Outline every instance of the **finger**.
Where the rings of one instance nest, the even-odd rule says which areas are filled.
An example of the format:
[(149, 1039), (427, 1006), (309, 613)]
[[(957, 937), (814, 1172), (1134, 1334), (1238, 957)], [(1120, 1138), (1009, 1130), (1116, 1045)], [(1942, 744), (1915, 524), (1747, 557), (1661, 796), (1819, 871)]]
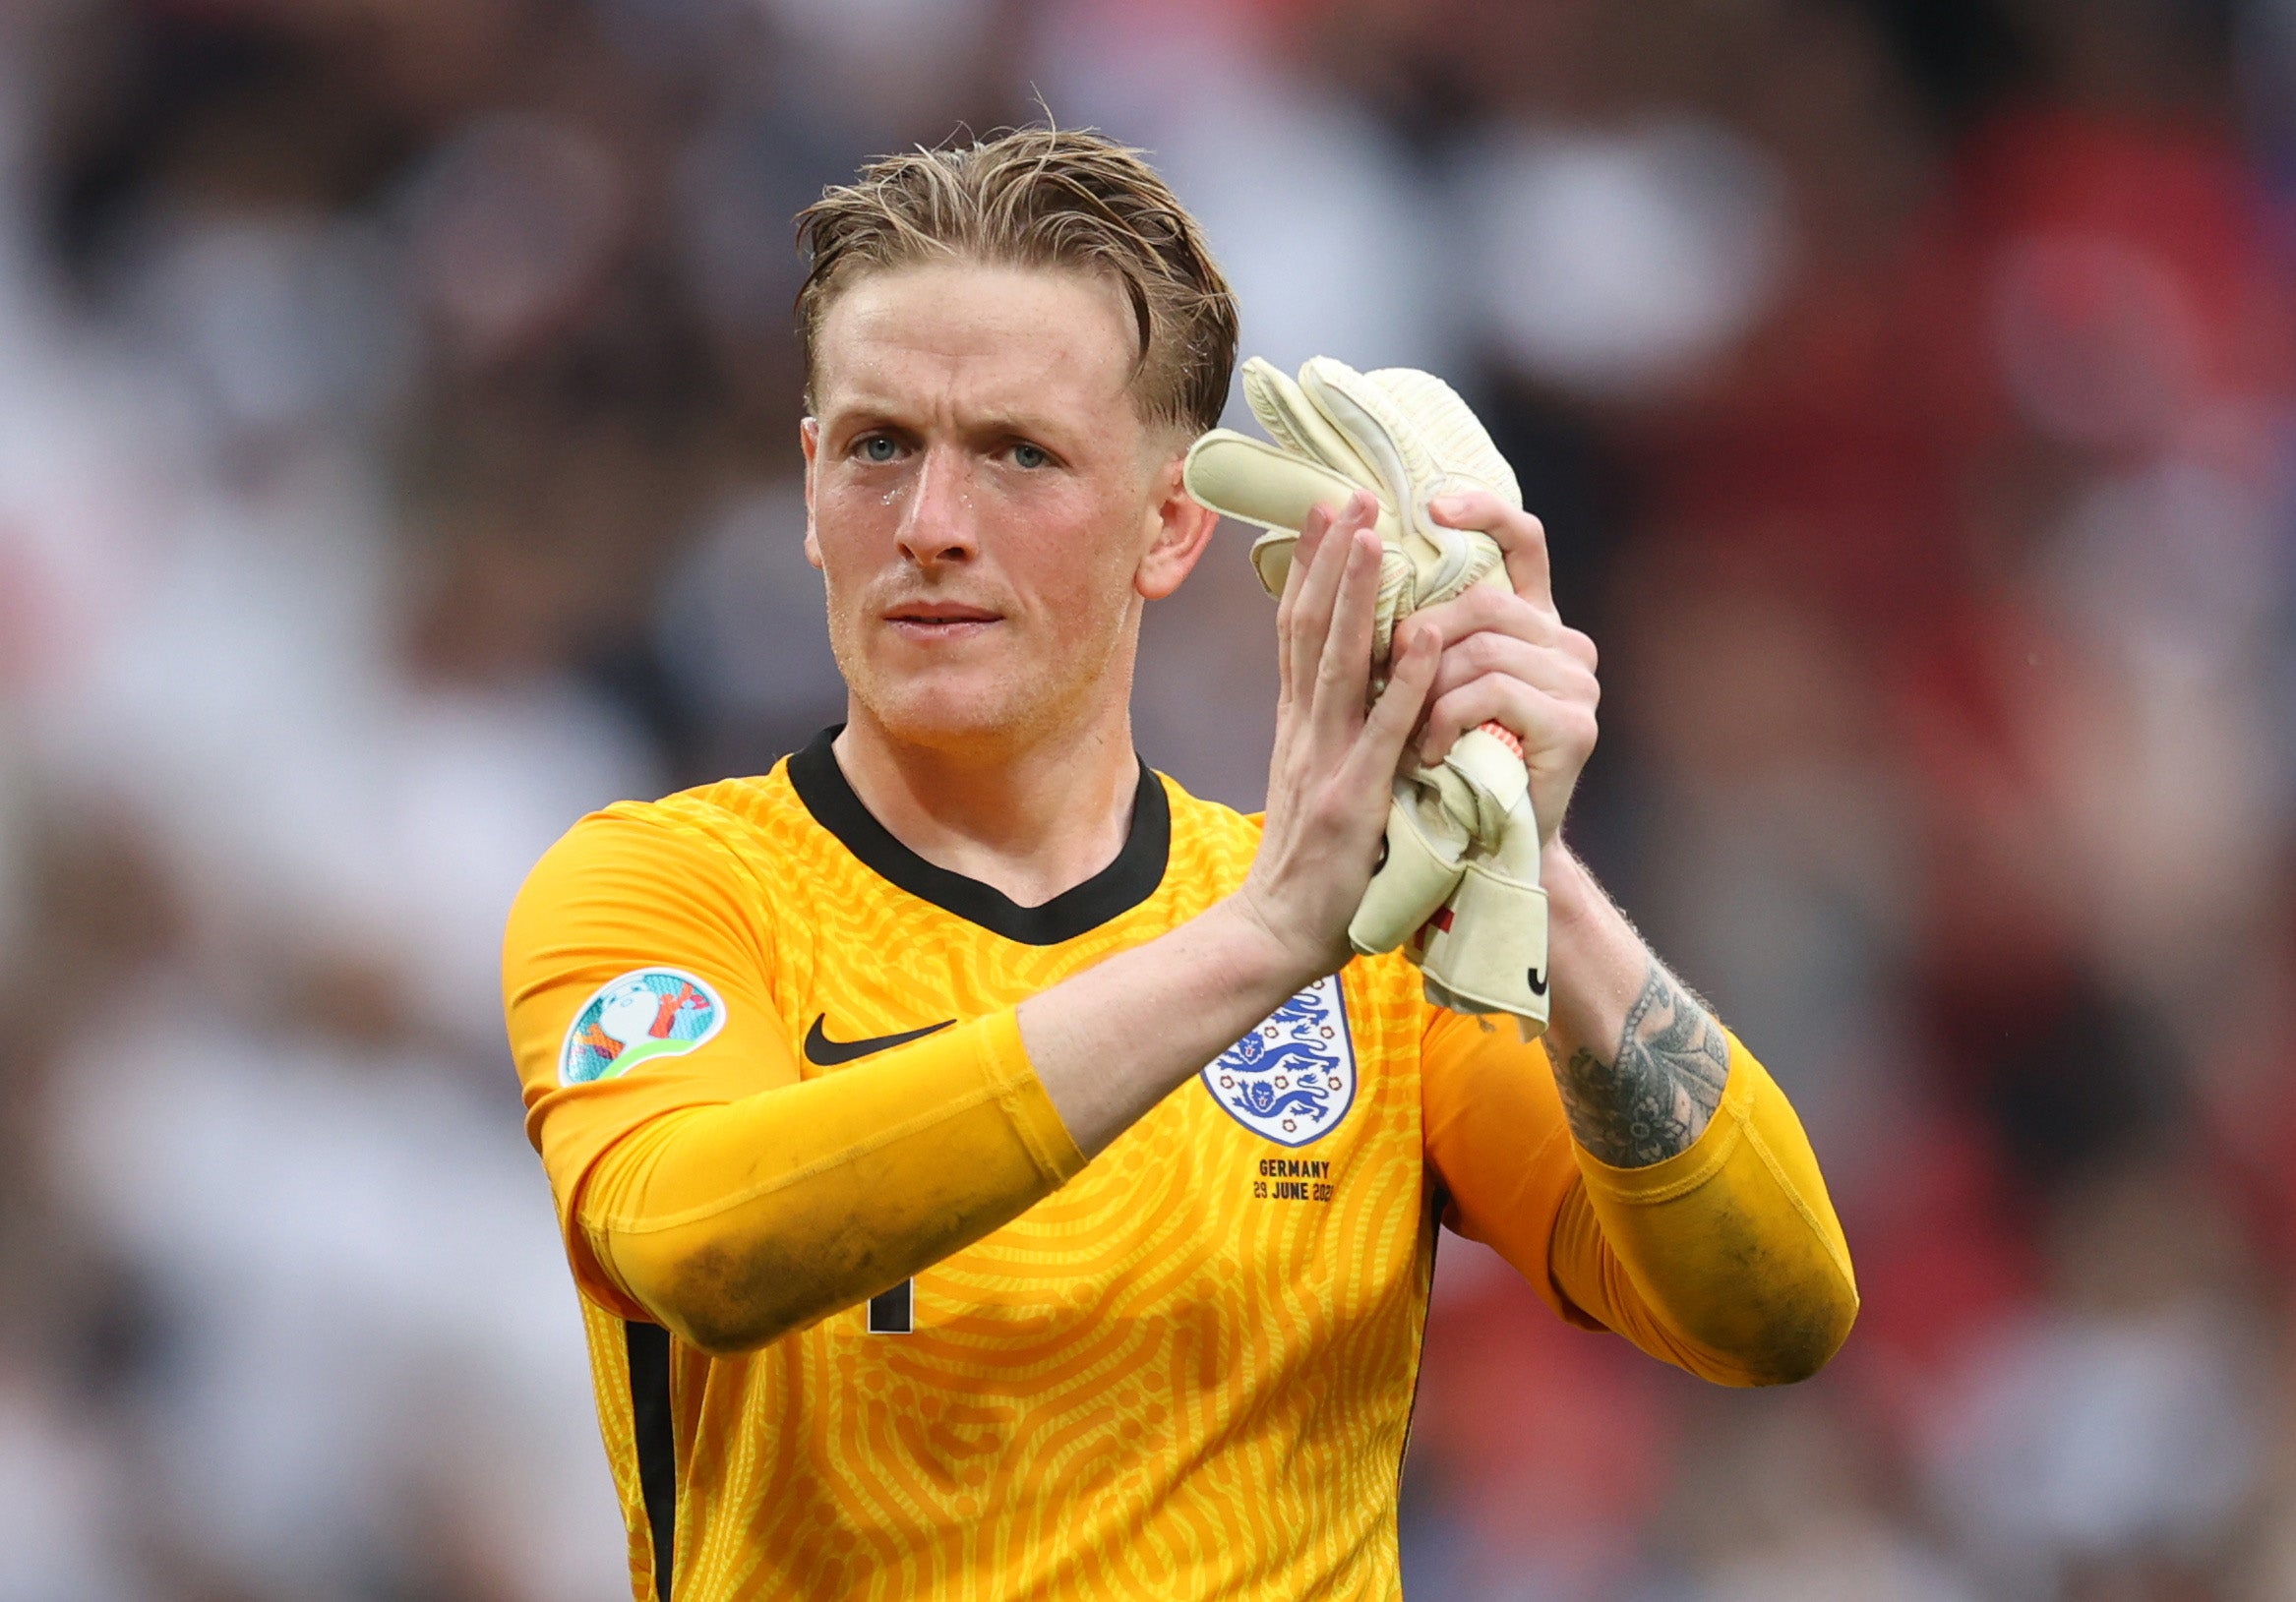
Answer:
[(1326, 512), (1331, 529), (1343, 534), (1375, 527), (1379, 511), (1379, 504), (1375, 496), (1365, 490), (1357, 490), (1340, 505), (1318, 509)]
[(1557, 696), (1599, 702), (1601, 691), (1600, 680), (1577, 657), (1556, 646), (1533, 644), (1512, 636), (1484, 630), (1444, 646), (1436, 668), (1435, 693), (1441, 695), (1492, 673), (1507, 676)]
[(1298, 593), (1330, 522), (1330, 512), (1322, 507), (1313, 507), (1303, 521), (1287, 571), (1284, 587), (1278, 603), (1277, 623), (1279, 670), (1279, 705), (1290, 699), (1294, 690), (1293, 659), (1290, 644)]
[(1465, 491), (1433, 499), (1427, 509), (1437, 522), (1448, 527), (1472, 529), (1490, 534), (1502, 549), (1511, 587), (1518, 596), (1550, 613), (1555, 610), (1545, 533), (1541, 520), (1486, 491)]
[(1310, 509), (1302, 524), (1287, 569), (1286, 580), (1278, 605), (1278, 620), (1280, 632), (1287, 624), (1299, 587), (1330, 523), (1330, 513), (1325, 507), (1315, 507)]
[(1318, 668), (1314, 721), (1319, 733), (1329, 738), (1351, 738), (1362, 718), (1368, 685), (1373, 622), (1378, 586), (1380, 541), (1365, 528), (1350, 529), (1346, 562)]
[(1522, 744), (1527, 763), (1564, 731), (1551, 709), (1562, 704), (1558, 698), (1503, 675), (1486, 675), (1466, 684), (1431, 695), (1416, 751), (1421, 763), (1432, 766), (1444, 759), (1463, 733), (1492, 722), (1512, 732)]
[(1420, 760), (1429, 765), (1439, 762), (1463, 733), (1492, 721), (1513, 732), (1523, 743), (1526, 761), (1535, 765), (1544, 756), (1563, 755), (1581, 763), (1593, 749), (1599, 729), (1595, 707), (1590, 702), (1553, 695), (1502, 675), (1488, 675), (1432, 699), (1419, 748)]
[(1440, 643), (1432, 631), (1413, 627), (1408, 622), (1398, 632), (1391, 660), (1388, 682), (1371, 710), (1359, 741), (1358, 759), (1369, 769), (1369, 774), (1383, 783), (1394, 772), (1429, 694)]
[(1481, 630), (1511, 635), (1534, 645), (1556, 647), (1565, 650), (1593, 671), (1599, 666), (1599, 653), (1592, 637), (1564, 623), (1556, 614), (1493, 585), (1476, 585), (1449, 601), (1423, 609), (1415, 616), (1442, 632), (1446, 645), (1456, 644)]
[(1294, 702), (1313, 700), (1315, 680), (1329, 631), (1339, 584), (1354, 545), (1349, 538), (1332, 538), (1333, 529), (1320, 530), (1315, 550), (1304, 564), (1295, 560), (1295, 566), (1306, 569), (1293, 598), (1287, 640)]

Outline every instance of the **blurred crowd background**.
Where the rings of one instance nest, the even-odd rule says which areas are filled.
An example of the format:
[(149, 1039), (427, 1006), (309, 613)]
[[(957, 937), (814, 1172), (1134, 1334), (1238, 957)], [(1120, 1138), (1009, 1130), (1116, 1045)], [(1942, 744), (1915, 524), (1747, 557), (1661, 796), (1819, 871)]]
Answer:
[[(0, 1602), (606, 1602), (628, 1591), (572, 1295), (519, 1114), (493, 995), (500, 916), (530, 860), (584, 809), (765, 765), (841, 713), (799, 510), (792, 211), (872, 152), (1049, 115), (1146, 146), (1201, 218), (1240, 294), (1246, 352), (1432, 367), (1480, 405), (1550, 528), (1562, 609), (1603, 645), (1607, 727), (1569, 832), (1659, 943), (1768, 1060), (1809, 1120), (1856, 1250), (1865, 1312), (1843, 1356), (1797, 1392), (1729, 1394), (1564, 1326), (1479, 1247), (1446, 1241), (1402, 1513), (1408, 1583), (1420, 1599), (2253, 1601), (2296, 1596), (2296, 2), (2171, 0), (6, 0), (0, 7)], [(1271, 616), (1232, 532), (1180, 595), (1152, 609), (1137, 726), (1145, 753), (1199, 793), (1254, 805), (1272, 725)]]

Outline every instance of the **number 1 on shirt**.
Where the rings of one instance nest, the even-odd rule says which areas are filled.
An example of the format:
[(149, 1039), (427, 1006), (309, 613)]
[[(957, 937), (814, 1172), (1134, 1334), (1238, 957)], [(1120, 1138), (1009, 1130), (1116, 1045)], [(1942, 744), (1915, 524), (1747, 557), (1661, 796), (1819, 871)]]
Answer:
[(906, 1279), (895, 1286), (870, 1299), (867, 1310), (867, 1332), (874, 1335), (904, 1335), (914, 1333), (913, 1312), (913, 1279)]

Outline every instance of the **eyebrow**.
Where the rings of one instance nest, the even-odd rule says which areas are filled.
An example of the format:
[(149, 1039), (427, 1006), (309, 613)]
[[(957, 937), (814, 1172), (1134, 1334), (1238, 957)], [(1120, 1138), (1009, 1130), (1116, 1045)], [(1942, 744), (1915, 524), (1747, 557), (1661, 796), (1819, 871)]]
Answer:
[[(1007, 410), (960, 420), (965, 433), (974, 437), (1047, 439), (1061, 437), (1065, 432), (1052, 417)], [(892, 404), (876, 397), (862, 397), (838, 406), (825, 421), (833, 421), (841, 428), (873, 424), (909, 429), (918, 427)]]

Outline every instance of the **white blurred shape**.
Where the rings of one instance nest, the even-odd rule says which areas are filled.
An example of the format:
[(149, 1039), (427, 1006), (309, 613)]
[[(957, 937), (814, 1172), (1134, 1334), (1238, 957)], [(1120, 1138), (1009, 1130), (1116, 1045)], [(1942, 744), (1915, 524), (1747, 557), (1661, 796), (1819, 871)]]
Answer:
[(176, 1318), (168, 1387), (151, 1396), (151, 1437), (171, 1524), (213, 1562), (281, 1595), (339, 1595), (375, 1550), (389, 1549), (410, 1486), (464, 1495), (527, 1597), (604, 1602), (628, 1594), (621, 1519), (596, 1433), (583, 1335), (541, 1174), (518, 1131), (514, 1098), (473, 1097), (449, 1071), (416, 1058), (325, 1050), (302, 1040), (254, 1035), (200, 985), (156, 986), (138, 1007), (82, 1039), (60, 1080), (59, 1182), (122, 1253), (145, 1272)]
[(1975, 1602), (1976, 1594), (1953, 1570), (1911, 1542), (1906, 1534), (1877, 1517), (1813, 1516), (1791, 1541), (1780, 1547), (1726, 1561), (1691, 1592), (1696, 1602), (1839, 1602), (1849, 1597), (1861, 1602)]
[(212, 421), (234, 433), (271, 436), (320, 423), (354, 424), (372, 420), (384, 410), (405, 374), (406, 330), (391, 278), (395, 265), (372, 230), (355, 222), (331, 222), (306, 214), (182, 219), (144, 242), (127, 296), (134, 318), (164, 359), (182, 375)]
[(802, 43), (853, 63), (923, 55), (960, 45), (980, 30), (991, 10), (986, 0), (764, 0), (767, 11)]
[(1442, 311), (1450, 278), (1437, 197), (1375, 121), (1345, 101), (1289, 76), (1256, 53), (1247, 35), (1213, 12), (1135, 14), (1118, 9), (1073, 6), (1047, 27), (1039, 82), (1057, 116), (1140, 146), (1202, 226), (1238, 299), (1243, 353), (1261, 355), (1290, 371), (1316, 353), (1334, 355), (1361, 368), (1403, 365), (1456, 373), (1459, 353)]
[(629, 179), (612, 155), (586, 135), (561, 122), (531, 114), (502, 113), (484, 117), (443, 149), (414, 185), (412, 266), (419, 299), (435, 310), (465, 353), (484, 360), (542, 330), (587, 293), (603, 275), (628, 224)]
[(677, 221), (683, 261), (701, 310), (716, 326), (739, 333), (784, 332), (806, 265), (792, 238), (793, 198), (804, 205), (764, 150), (736, 124), (708, 129), (682, 152), (676, 175)]
[(91, 1433), (66, 1415), (52, 1390), (27, 1383), (0, 1365), (0, 1602), (136, 1602), (147, 1594), (127, 1571), (114, 1522), (119, 1511), (114, 1469)]
[(244, 963), (282, 960), (281, 949), (377, 956), (408, 982), (422, 1023), (491, 1062), (500, 1058), (499, 939), (516, 886), (553, 840), (589, 809), (662, 790), (645, 742), (627, 720), (564, 679), (480, 690), (438, 689), (403, 682), (392, 621), (393, 575), (382, 537), (382, 512), (359, 483), (317, 472), (262, 501), (213, 499), (182, 518), (144, 571), (135, 608), (75, 690), (44, 706), (40, 738), (59, 770), (94, 791), (125, 797), (160, 835), (202, 928)]
[(1472, 149), (1453, 174), (1447, 214), (1463, 232), (1468, 295), (1515, 362), (1540, 379), (1601, 398), (1634, 398), (1663, 388), (1728, 349), (1766, 310), (1781, 286), (1788, 257), (1789, 230), (1784, 184), (1768, 159), (1750, 144), (1712, 123), (1670, 120), (1625, 130), (1521, 131)]
[(65, 689), (99, 658), (132, 614), (155, 531), (171, 520), (201, 470), (195, 454), (202, 433), (178, 391), (118, 350), (77, 337), (70, 325), (35, 320), (11, 329), (0, 303), (0, 698), (21, 692), (32, 703)]
[(367, 828), (385, 867), (392, 942), (407, 964), (416, 1003), (432, 1023), (493, 1058), (500, 1053), (500, 942), (511, 905), (535, 860), (583, 813), (621, 799), (651, 799), (665, 788), (642, 738), (628, 720), (564, 679), (514, 686), (406, 696), (380, 748), (384, 761), (366, 774), (369, 806), (338, 846), (356, 851), (355, 831)]
[(2047, 435), (2077, 445), (2123, 447), (2155, 443), (2193, 401), (2200, 384), (2203, 337), (2201, 319), (2174, 271), (2129, 241), (2098, 234), (2041, 233), (2015, 240), (2000, 254), (1989, 287), (1992, 333), (2004, 383), (2028, 423)]
[(341, 858), (331, 820), (364, 770), (389, 670), (388, 604), (390, 579), (368, 485), (325, 472), (304, 475), (257, 500), (192, 499), (150, 540), (117, 623), (84, 673), (43, 707), (43, 738), (62, 775), (138, 801), (174, 848), (196, 891), (262, 901), (300, 881), (333, 886), (366, 862), (363, 849)]
[(2220, 685), (2240, 676), (2272, 623), (2285, 582), (2280, 521), (2285, 473), (2275, 459), (2273, 419), (2242, 420), (2232, 408), (2221, 408), (2223, 427), (2206, 431), (2230, 448), (2166, 453), (2133, 471), (2096, 476), (2083, 486), (2042, 558), (2047, 588), (2099, 647), (2142, 664), (2146, 673), (2179, 683)]
[(1454, 371), (1457, 366), (1431, 309), (1440, 303), (1441, 273), (1423, 246), (1433, 222), (1424, 189), (1416, 185), (1377, 131), (1343, 105), (1272, 80), (1222, 95), (1167, 135), (1159, 155), (1167, 178), (1202, 223), (1238, 296), (1242, 349), (1291, 371), (1315, 354), (1335, 354), (1360, 368), (1401, 365)]
[(2042, 593), (2096, 666), (2093, 699), (2058, 721), (2046, 756), (2066, 824), (2062, 838), (2083, 854), (2098, 947), (2124, 981), (2175, 1011), (2207, 1007), (2272, 912), (2273, 882), (2255, 865), (2271, 858), (2296, 803), (2287, 782), (2296, 735), (2261, 673), (2286, 601), (2289, 558), (2282, 531), (2284, 486), (2269, 444), (2272, 430), (2224, 418), (2220, 428), (2180, 430), (2189, 443), (2212, 448), (2174, 451), (2084, 483), (2037, 562)]
[[(1652, 880), (1648, 918), (1658, 937), (1746, 1038), (1762, 1040), (1763, 1056), (1822, 1152), (1864, 1152), (1889, 1139), (1908, 1068), (1897, 977), (1908, 941), (1914, 843), (1887, 774), (1844, 763), (1786, 766), (1727, 783), (1668, 785), (1657, 792), (1653, 815), (1662, 822), (1645, 870)], [(1837, 1196), (1858, 1194), (1861, 1176), (1854, 1169), (1833, 1180)]]
[(909, 136), (939, 140), (948, 131), (943, 123), (968, 96), (970, 69), (984, 65), (982, 43), (996, 12), (989, 0), (764, 0), (764, 8), (785, 32), (803, 72), (790, 74), (789, 90), (833, 118), (872, 128), (893, 127)]
[(2255, 1490), (2262, 1453), (2255, 1381), (2234, 1327), (2205, 1304), (2187, 1302), (2125, 1318), (2057, 1315), (2006, 1333), (1982, 1352), (1942, 1408), (1929, 1465), (1934, 1493), (1978, 1548), (2012, 1570), (2053, 1560), (2102, 1561), (2147, 1549), (2192, 1552), (2222, 1536)]
[(747, 726), (803, 740), (823, 723), (836, 722), (845, 704), (845, 688), (830, 648), (822, 579), (804, 555), (806, 513), (801, 487), (794, 482), (762, 488), (725, 507), (685, 556), (661, 592), (655, 640), (681, 690), (712, 726)]

